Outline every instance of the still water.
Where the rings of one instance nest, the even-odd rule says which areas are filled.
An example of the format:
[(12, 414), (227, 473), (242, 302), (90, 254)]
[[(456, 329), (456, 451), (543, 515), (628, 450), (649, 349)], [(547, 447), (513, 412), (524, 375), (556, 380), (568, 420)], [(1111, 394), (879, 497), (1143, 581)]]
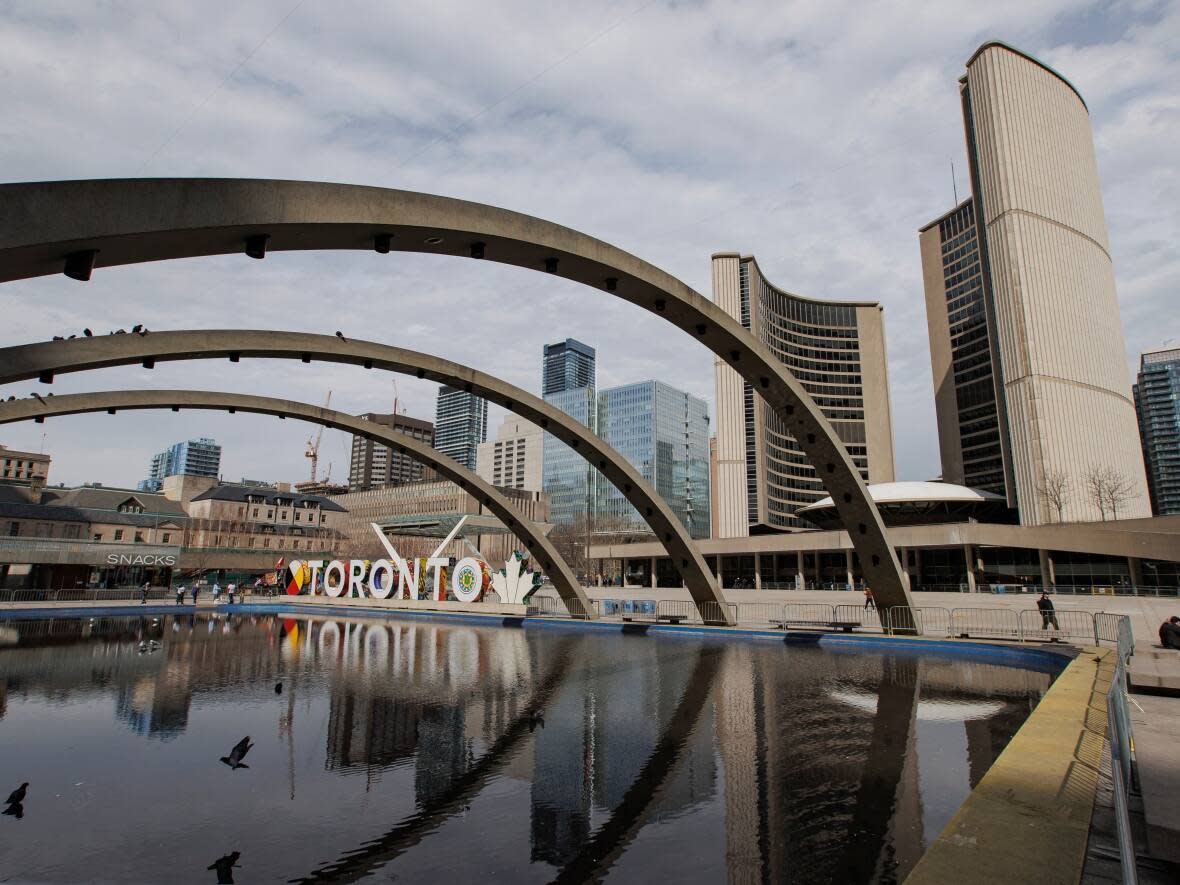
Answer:
[[(0, 881), (103, 882), (583, 882), (886, 882), (902, 880), (1026, 717), (1052, 680), (1052, 674), (956, 658), (918, 657), (690, 637), (654, 638), (585, 630), (485, 628), (405, 620), (332, 620), (239, 614), (0, 622), (0, 799), (27, 780), (27, 798), (0, 818)], [(252, 744), (235, 769), (231, 749), (246, 735)]]

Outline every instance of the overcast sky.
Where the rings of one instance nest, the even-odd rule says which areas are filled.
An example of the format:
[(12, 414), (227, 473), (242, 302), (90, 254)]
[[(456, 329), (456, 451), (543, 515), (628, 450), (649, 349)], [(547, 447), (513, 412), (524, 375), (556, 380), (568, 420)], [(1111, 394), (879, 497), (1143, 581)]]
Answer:
[[(968, 191), (957, 81), (975, 47), (1001, 38), (1055, 66), (1079, 88), (1091, 110), (1131, 374), (1140, 352), (1180, 337), (1180, 3), (995, 0), (987, 3), (699, 2), (401, 2), (369, 0), (230, 2), (0, 2), (0, 176), (10, 181), (147, 176), (216, 176), (327, 180), (424, 191), (494, 204), (559, 222), (634, 252), (709, 296), (709, 256), (718, 250), (753, 253), (772, 283), (803, 296), (878, 300), (885, 306), (898, 478), (929, 479), (940, 472), (916, 229), (953, 205), (952, 162), (961, 198)], [(60, 276), (5, 284), (0, 300), (4, 345), (144, 323), (154, 329), (238, 327), (334, 331), (463, 360), (537, 393), (543, 344), (573, 336), (597, 348), (600, 387), (657, 377), (713, 402), (712, 354), (651, 315), (585, 287), (530, 271), (446, 257), (318, 252), (208, 258), (99, 270), (87, 285)], [(133, 484), (145, 476), (151, 454), (180, 439), (210, 435), (223, 445), (222, 472), (227, 479), (303, 480), (309, 471), (303, 445), (315, 428), (256, 416), (168, 412), (82, 416), (0, 428), (0, 444), (52, 453), (51, 482)], [(389, 378), (346, 367), (258, 362), (177, 364), (61, 377), (55, 393), (128, 387), (187, 387), (280, 395), (348, 410), (389, 412), (395, 392)], [(399, 376), (402, 410), (433, 421), (435, 385)], [(320, 463), (346, 479), (348, 438), (326, 430)], [(35, 387), (27, 382), (2, 391), (24, 396)], [(492, 409), (490, 434), (503, 415)]]

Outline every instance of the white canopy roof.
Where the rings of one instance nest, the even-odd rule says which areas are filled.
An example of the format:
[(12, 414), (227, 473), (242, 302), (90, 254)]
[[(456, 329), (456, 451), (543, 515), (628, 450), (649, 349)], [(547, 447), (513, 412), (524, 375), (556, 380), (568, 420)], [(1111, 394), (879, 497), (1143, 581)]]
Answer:
[[(876, 504), (932, 502), (964, 503), (979, 502), (1001, 502), (1005, 500), (1002, 496), (989, 492), (954, 484), (928, 481), (903, 481), (871, 484), (867, 487), (870, 495)], [(801, 514), (834, 506), (833, 499), (829, 496), (797, 511)]]

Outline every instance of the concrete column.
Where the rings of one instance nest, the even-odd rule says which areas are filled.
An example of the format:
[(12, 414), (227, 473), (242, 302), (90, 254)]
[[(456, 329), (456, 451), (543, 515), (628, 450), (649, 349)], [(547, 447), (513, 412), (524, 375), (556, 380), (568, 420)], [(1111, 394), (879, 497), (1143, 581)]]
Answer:
[(969, 593), (978, 593), (975, 578), (975, 568), (976, 564), (975, 549), (973, 545), (965, 545), (963, 549), (966, 563), (966, 577)]
[(650, 561), (650, 570), (649, 583), (651, 588), (657, 588), (656, 558), (652, 557)]
[(761, 563), (761, 556), (757, 551), (754, 555), (754, 589), (758, 591), (762, 590)]
[(1144, 585), (1144, 581), (1142, 563), (1141, 559), (1134, 557), (1128, 557), (1129, 573), (1132, 585), (1138, 587)]
[(853, 584), (853, 570), (852, 549), (845, 549), (846, 573), (846, 583), (849, 588), (851, 588)]
[(1042, 549), (1038, 551), (1041, 577), (1041, 582), (1043, 587), (1051, 587), (1055, 586), (1055, 569), (1053, 561), (1049, 551)]
[(804, 551), (797, 551), (796, 566), (796, 589), (800, 590), (804, 589), (806, 578), (804, 570)]

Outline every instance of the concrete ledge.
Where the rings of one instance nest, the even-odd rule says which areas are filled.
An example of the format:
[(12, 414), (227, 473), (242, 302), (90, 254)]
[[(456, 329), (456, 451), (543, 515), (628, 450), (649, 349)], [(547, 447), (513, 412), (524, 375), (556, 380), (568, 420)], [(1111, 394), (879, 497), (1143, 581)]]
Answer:
[(1135, 757), (1142, 797), (1147, 843), (1152, 857), (1180, 864), (1180, 805), (1175, 801), (1180, 792), (1180, 742), (1176, 740), (1175, 725), (1179, 701), (1170, 698), (1142, 697), (1131, 708), (1132, 726), (1135, 738)]
[(1107, 723), (1106, 698), (1112, 683), (1116, 659), (1112, 650), (1086, 648), (1066, 667), (992, 767), (906, 879), (907, 885), (970, 885), (1010, 881), (1036, 882), (1040, 885), (1077, 885), (1083, 871)]
[(277, 597), (271, 600), (248, 600), (245, 605), (287, 604), (305, 606), (356, 606), (369, 610), (390, 611), (477, 614), (491, 616), (526, 617), (528, 606), (521, 604), (490, 603), (484, 602), (466, 603), (450, 600), (436, 600), (352, 599), (342, 597), (308, 596), (289, 596), (286, 600)]

